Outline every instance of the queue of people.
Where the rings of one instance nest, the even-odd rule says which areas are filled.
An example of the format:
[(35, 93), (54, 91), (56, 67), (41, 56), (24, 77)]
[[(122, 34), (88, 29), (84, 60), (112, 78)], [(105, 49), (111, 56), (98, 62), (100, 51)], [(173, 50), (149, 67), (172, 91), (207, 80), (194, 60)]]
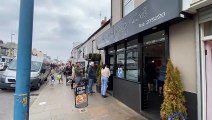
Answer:
[[(56, 77), (59, 82), (60, 83), (58, 84), (63, 83), (63, 74), (65, 77), (67, 82), (71, 84), (71, 89), (74, 89), (74, 83), (75, 85), (76, 86), (81, 85), (82, 82), (86, 82), (87, 86), (87, 92), (90, 96), (91, 95), (96, 92), (93, 90), (93, 86), (97, 78), (96, 73), (96, 68), (94, 62), (90, 62), (87, 72), (87, 76), (85, 79), (85, 74), (83, 71), (82, 67), (79, 62), (75, 64), (67, 63), (66, 65), (62, 65), (58, 66), (54, 64), (51, 65), (52, 70), (51, 71), (50, 75), (51, 79), (51, 84), (53, 84), (55, 80), (55, 73), (57, 73)], [(101, 95), (103, 98), (107, 98), (106, 93), (108, 85), (108, 80), (110, 75), (110, 71), (107, 65), (103, 65), (101, 69)]]

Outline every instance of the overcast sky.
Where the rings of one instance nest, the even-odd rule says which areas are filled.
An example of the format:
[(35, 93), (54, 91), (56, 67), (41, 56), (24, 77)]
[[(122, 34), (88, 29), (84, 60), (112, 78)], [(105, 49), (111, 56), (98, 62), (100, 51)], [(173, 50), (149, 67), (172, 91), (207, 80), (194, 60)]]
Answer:
[[(105, 15), (108, 18), (110, 18), (110, 0), (35, 0), (34, 15), (33, 44), (33, 48), (40, 50), (44, 53), (46, 53), (53, 58), (58, 58), (63, 60), (67, 60), (70, 55), (70, 52), (72, 48), (72, 43), (76, 41), (80, 41), (82, 42), (86, 40), (90, 35), (100, 27), (100, 10), (102, 15), (102, 20)], [(18, 32), (19, 12), (20, 0), (0, 0), (0, 40), (3, 40), (5, 42), (10, 42), (10, 37), (11, 33), (15, 34), (13, 37), (13, 42), (18, 42)]]

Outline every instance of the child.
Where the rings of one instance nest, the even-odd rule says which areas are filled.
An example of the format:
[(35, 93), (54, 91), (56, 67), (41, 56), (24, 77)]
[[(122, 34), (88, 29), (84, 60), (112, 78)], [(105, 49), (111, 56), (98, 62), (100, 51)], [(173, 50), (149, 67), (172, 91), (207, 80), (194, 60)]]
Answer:
[(59, 72), (57, 76), (58, 81), (59, 79), (59, 83), (60, 85), (60, 80), (63, 84), (62, 73), (63, 72)]
[(52, 69), (50, 74), (51, 80), (51, 85), (54, 85), (55, 78), (54, 77), (55, 71), (56, 70)]

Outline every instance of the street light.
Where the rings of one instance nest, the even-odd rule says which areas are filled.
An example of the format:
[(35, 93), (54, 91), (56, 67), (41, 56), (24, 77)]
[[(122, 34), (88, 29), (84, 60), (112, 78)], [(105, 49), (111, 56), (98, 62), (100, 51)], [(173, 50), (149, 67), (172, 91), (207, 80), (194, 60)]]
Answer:
[(13, 57), (12, 52), (13, 51), (12, 48), (12, 36), (16, 34), (11, 33), (11, 37), (10, 50), (10, 56)]

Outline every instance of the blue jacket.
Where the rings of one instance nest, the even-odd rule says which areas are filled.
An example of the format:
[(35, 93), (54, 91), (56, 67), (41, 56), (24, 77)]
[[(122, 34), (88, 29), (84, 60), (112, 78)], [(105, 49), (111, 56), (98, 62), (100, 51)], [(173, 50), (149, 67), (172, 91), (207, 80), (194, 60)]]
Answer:
[(160, 67), (160, 71), (159, 75), (158, 80), (163, 81), (166, 79), (166, 66), (163, 65)]

